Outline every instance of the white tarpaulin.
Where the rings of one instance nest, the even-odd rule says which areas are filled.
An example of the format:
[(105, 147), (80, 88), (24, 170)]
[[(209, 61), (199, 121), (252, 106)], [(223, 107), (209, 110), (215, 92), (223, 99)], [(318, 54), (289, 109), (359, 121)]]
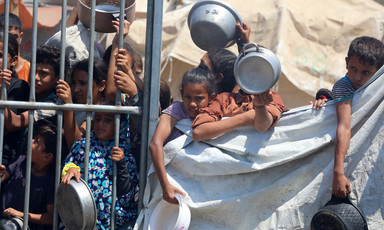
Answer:
[[(274, 130), (260, 133), (251, 128), (242, 128), (205, 142), (194, 142), (191, 137), (190, 121), (182, 120), (176, 126), (187, 134), (165, 145), (165, 155), (166, 169), (169, 177), (185, 190), (189, 195), (183, 200), (190, 208), (192, 214), (190, 229), (194, 230), (225, 229), (243, 230), (256, 229), (309, 229), (311, 218), (331, 197), (334, 145), (337, 122), (334, 103), (330, 102), (321, 111), (315, 111), (309, 106), (300, 107), (284, 113)], [(352, 102), (352, 134), (350, 146), (345, 162), (345, 172), (351, 183), (352, 189), (351, 198), (366, 215), (370, 229), (381, 229), (384, 225), (383, 215), (384, 201), (384, 186), (383, 182), (384, 172), (384, 151), (383, 147), (384, 137), (383, 121), (384, 117), (384, 80), (383, 73), (383, 67), (371, 80), (368, 84), (357, 91)], [(151, 166), (144, 198), (144, 207), (137, 221), (140, 229), (146, 229), (153, 210), (162, 197), (161, 188)]]

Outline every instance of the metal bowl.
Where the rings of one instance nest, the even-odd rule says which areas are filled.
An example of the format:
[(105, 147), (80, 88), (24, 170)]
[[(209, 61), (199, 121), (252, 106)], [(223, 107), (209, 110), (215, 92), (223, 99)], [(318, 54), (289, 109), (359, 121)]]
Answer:
[(194, 4), (189, 13), (188, 18), (188, 24), (193, 42), (200, 48), (204, 50), (207, 50), (212, 47), (226, 48), (232, 46), (236, 41), (238, 37), (238, 34), (236, 30), (236, 23), (240, 22), (242, 26), (242, 20), (240, 16), (234, 8), (226, 2), (218, 0), (200, 0)]
[[(110, 33), (115, 32), (115, 30), (112, 25), (112, 21), (119, 17), (120, 11), (120, 0), (96, 0), (95, 15), (95, 31), (100, 32), (106, 33)], [(90, 26), (91, 6), (91, 0), (78, 0), (77, 5), (78, 3), (78, 13), (79, 19), (84, 25), (88, 27)], [(134, 21), (135, 15), (136, 0), (125, 0), (125, 15), (126, 19), (131, 23)]]
[(95, 204), (92, 192), (84, 180), (80, 178), (79, 184), (75, 179), (71, 179), (69, 185), (60, 184), (57, 190), (56, 197), (57, 206), (59, 214), (63, 223), (67, 229), (72, 230), (92, 230), (96, 228), (97, 215), (96, 204)]

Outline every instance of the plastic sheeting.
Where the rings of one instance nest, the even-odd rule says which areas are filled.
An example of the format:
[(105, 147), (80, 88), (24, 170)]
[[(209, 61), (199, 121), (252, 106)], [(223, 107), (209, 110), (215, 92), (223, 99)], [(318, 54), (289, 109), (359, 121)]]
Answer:
[[(310, 229), (311, 218), (331, 197), (334, 145), (337, 122), (334, 103), (330, 102), (321, 110), (316, 112), (309, 106), (300, 107), (284, 113), (281, 119), (273, 130), (261, 134), (248, 126), (242, 128), (205, 142), (194, 142), (191, 137), (190, 121), (182, 120), (176, 126), (186, 134), (165, 145), (165, 155), (166, 169), (171, 181), (189, 194), (183, 199), (191, 210), (192, 215), (190, 229), (234, 229), (239, 230), (260, 229)], [(352, 102), (352, 134), (349, 151), (345, 160), (345, 172), (352, 185), (351, 198), (366, 215), (370, 229), (381, 229), (383, 225), (384, 189), (383, 181), (384, 169), (384, 151), (383, 147), (384, 137), (384, 102), (384, 77), (379, 77), (384, 71), (382, 67), (368, 83), (356, 92)], [(137, 221), (136, 229), (146, 229), (153, 210), (162, 197), (159, 183), (152, 167), (150, 168), (144, 199), (144, 207)]]

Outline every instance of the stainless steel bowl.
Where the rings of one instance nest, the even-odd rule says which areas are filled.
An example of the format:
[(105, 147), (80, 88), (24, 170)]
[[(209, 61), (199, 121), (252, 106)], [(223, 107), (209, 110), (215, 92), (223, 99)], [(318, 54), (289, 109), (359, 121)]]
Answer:
[[(112, 25), (112, 20), (119, 17), (120, 9), (120, 0), (96, 0), (95, 17), (95, 31), (99, 32), (108, 33), (116, 32), (115, 31)], [(90, 26), (91, 6), (91, 0), (78, 0), (78, 13), (79, 19), (84, 25), (88, 27)], [(125, 8), (124, 13), (125, 11), (126, 18), (131, 24), (135, 17), (136, 0), (125, 0)]]
[(84, 180), (80, 178), (80, 182), (79, 183), (72, 179), (70, 180), (70, 184), (66, 185), (60, 184), (57, 190), (56, 197), (57, 206), (59, 214), (63, 223), (67, 229), (72, 230), (91, 230), (95, 229), (97, 218), (97, 211), (92, 192)]
[(189, 13), (188, 18), (188, 24), (193, 42), (200, 48), (204, 50), (207, 50), (212, 47), (226, 48), (232, 46), (236, 41), (238, 37), (238, 34), (236, 30), (236, 23), (240, 22), (242, 26), (242, 20), (240, 16), (234, 8), (226, 2), (218, 0), (200, 0), (194, 4)]

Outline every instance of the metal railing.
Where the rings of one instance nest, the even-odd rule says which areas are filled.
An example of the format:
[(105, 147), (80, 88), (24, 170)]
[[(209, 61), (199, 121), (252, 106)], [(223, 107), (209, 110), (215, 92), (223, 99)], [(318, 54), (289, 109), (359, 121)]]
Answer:
[[(163, 0), (148, 0), (145, 57), (144, 84), (144, 103), (142, 108), (131, 106), (121, 106), (121, 93), (119, 89), (116, 94), (116, 101), (115, 106), (101, 105), (92, 105), (92, 93), (93, 72), (95, 29), (95, 12), (96, 0), (91, 0), (91, 12), (90, 29), (91, 33), (89, 51), (88, 90), (86, 104), (56, 104), (52, 103), (36, 102), (35, 97), (35, 83), (36, 61), (38, 1), (33, 0), (33, 8), (32, 47), (30, 77), (30, 91), (29, 102), (13, 101), (6, 101), (7, 97), (5, 83), (1, 86), (0, 115), (0, 128), (4, 131), (5, 108), (20, 108), (29, 110), (28, 117), (28, 133), (26, 181), (25, 191), (24, 212), (24, 224), (23, 229), (26, 230), (28, 226), (29, 203), (31, 176), (31, 157), (32, 151), (33, 111), (37, 109), (50, 110), (57, 110), (57, 122), (58, 130), (62, 130), (63, 122), (63, 111), (71, 110), (76, 111), (86, 111), (86, 145), (85, 150), (89, 153), (90, 137), (90, 128), (92, 112), (102, 112), (115, 113), (115, 146), (119, 145), (120, 113), (127, 113), (138, 115), (142, 114), (141, 146), (140, 167), (138, 212), (143, 208), (143, 199), (148, 163), (149, 141), (152, 137), (157, 125), (158, 117), (159, 88), (161, 48), (162, 16)], [(61, 42), (61, 50), (60, 79), (64, 79), (65, 44), (67, 10), (67, 0), (62, 0)], [(57, 149), (55, 183), (55, 193), (59, 185), (61, 170), (61, 161), (62, 133), (58, 131), (57, 142)], [(115, 229), (114, 220), (114, 207), (116, 199), (116, 167), (114, 163), (113, 178), (112, 201), (111, 229)], [(7, 35), (9, 30), (9, 0), (5, 0), (4, 5), (4, 12), (5, 16), (4, 27), (4, 34)], [(123, 31), (123, 26), (125, 1), (120, 1), (120, 31)], [(4, 132), (0, 132), (0, 165), (3, 157)], [(58, 211), (55, 201), (54, 208), (54, 215), (53, 228), (58, 229)], [(3, 49), (4, 54), (8, 54), (8, 36), (4, 36)], [(119, 48), (123, 48), (123, 33), (119, 33)], [(83, 179), (88, 182), (88, 168), (85, 166)], [(84, 165), (88, 165), (90, 156), (86, 154)], [(3, 69), (7, 68), (7, 58), (3, 59)]]

